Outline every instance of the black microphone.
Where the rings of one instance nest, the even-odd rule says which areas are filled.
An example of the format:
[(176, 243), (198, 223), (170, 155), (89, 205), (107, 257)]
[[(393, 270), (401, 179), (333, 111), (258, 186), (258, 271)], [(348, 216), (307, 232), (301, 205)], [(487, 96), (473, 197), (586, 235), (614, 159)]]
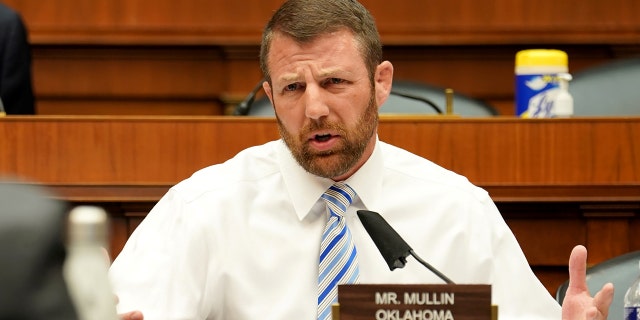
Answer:
[(5, 116), (6, 114), (3, 103), (1, 97), (0, 99), (0, 116)]
[(403, 268), (406, 264), (406, 257), (410, 255), (448, 284), (454, 284), (454, 282), (428, 263), (419, 257), (397, 232), (389, 225), (379, 213), (365, 210), (358, 210), (357, 213), (365, 229), (373, 241), (392, 271), (397, 268)]
[(439, 114), (443, 113), (441, 109), (432, 101), (424, 97), (400, 91), (394, 90), (392, 87), (390, 94), (392, 94), (410, 99), (419, 101), (424, 103), (428, 105), (433, 109)]
[(239, 103), (236, 107), (234, 111), (233, 115), (248, 115), (251, 107), (255, 100), (257, 93), (261, 90), (264, 79), (261, 79), (258, 83), (242, 102)]

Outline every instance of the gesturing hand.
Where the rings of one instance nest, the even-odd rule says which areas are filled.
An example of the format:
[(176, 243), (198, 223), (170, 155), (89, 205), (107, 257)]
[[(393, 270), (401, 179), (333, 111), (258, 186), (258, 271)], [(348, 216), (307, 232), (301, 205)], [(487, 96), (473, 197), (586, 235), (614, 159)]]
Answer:
[(606, 320), (613, 297), (613, 285), (610, 283), (605, 284), (592, 298), (589, 293), (586, 281), (586, 269), (587, 251), (584, 246), (578, 245), (572, 249), (569, 261), (569, 283), (562, 306), (562, 320)]
[(143, 320), (143, 314), (139, 311), (131, 311), (133, 312), (129, 312), (122, 314), (120, 314), (119, 317), (122, 320)]

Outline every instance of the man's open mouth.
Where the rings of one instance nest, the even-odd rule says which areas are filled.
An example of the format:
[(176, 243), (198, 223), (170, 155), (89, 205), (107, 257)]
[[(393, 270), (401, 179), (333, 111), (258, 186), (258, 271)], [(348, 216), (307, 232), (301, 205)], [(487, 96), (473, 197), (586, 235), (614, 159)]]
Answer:
[(320, 135), (315, 135), (314, 140), (318, 141), (319, 142), (324, 142), (329, 140), (332, 136), (333, 135), (327, 134), (318, 134)]

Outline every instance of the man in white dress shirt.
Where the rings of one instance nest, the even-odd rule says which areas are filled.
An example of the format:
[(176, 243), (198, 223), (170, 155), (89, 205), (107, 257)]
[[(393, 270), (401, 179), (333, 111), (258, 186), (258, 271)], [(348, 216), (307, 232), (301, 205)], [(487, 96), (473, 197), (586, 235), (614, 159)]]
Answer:
[(355, 191), (356, 196), (344, 215), (357, 249), (361, 283), (443, 283), (440, 279), (412, 260), (405, 267), (391, 272), (355, 214), (360, 208), (379, 212), (418, 253), (455, 282), (492, 284), (492, 303), (499, 305), (499, 319), (605, 319), (613, 294), (612, 286), (608, 285), (592, 299), (585, 285), (586, 250), (581, 246), (575, 247), (570, 259), (571, 283), (562, 309), (533, 274), (517, 242), (487, 193), (464, 178), (429, 161), (379, 140), (377, 135), (378, 109), (387, 99), (392, 85), (393, 67), (389, 61), (383, 61), (380, 40), (373, 19), (364, 7), (352, 0), (293, 0), (285, 3), (274, 15), (264, 30), (261, 52), (261, 65), (266, 80), (263, 87), (274, 107), (282, 139), (247, 149), (224, 163), (204, 168), (172, 188), (157, 204), (133, 234), (112, 266), (110, 274), (123, 319), (184, 319), (317, 319), (318, 258), (327, 209), (320, 196), (336, 181), (345, 182)]

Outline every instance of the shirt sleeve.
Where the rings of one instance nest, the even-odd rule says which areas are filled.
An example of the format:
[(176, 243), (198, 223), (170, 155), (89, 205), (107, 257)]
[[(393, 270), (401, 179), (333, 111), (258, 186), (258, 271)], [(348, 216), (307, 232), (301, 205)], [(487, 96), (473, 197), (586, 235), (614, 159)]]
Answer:
[(220, 309), (213, 305), (217, 301), (222, 301), (221, 297), (215, 297), (213, 292), (208, 290), (208, 278), (213, 264), (207, 263), (213, 251), (208, 248), (211, 244), (202, 228), (198, 227), (198, 210), (186, 210), (189, 204), (179, 197), (173, 188), (159, 201), (131, 236), (120, 254), (115, 260), (110, 269), (110, 277), (114, 291), (119, 300), (118, 309), (119, 313), (135, 310), (142, 310), (145, 320), (164, 319), (214, 319), (213, 310)]
[(493, 304), (498, 305), (499, 319), (561, 319), (561, 307), (542, 284), (532, 270), (517, 240), (492, 201), (485, 201), (485, 210), (487, 218), (493, 226), (492, 248), (493, 252), (492, 293)]

